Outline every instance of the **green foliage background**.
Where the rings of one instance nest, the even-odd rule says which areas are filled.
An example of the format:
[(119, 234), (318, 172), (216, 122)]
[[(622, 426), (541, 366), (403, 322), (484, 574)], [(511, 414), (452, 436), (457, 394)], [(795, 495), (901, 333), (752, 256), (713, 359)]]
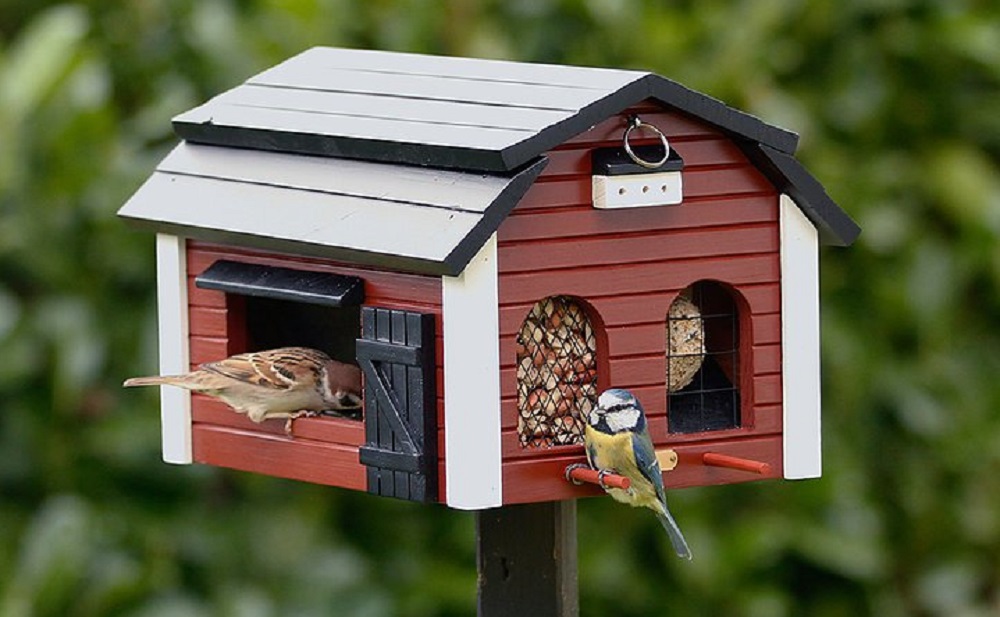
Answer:
[(1000, 613), (1000, 104), (1000, 4), (968, 0), (781, 0), (638, 2), (623, 0), (407, 0), (160, 0), (55, 2), (0, 0), (0, 616), (473, 615), (475, 563), (472, 515), (216, 469), (166, 466), (159, 461), (155, 392), (121, 391), (121, 379), (155, 366), (152, 236), (127, 230), (114, 213), (174, 142), (168, 119), (286, 57), (318, 44), (651, 69), (802, 134), (800, 157), (865, 230), (856, 247), (823, 252), (825, 474), (823, 480), (673, 491), (670, 501), (697, 554), (691, 565), (674, 559), (654, 519), (596, 498), (579, 504), (582, 615), (941, 615), (970, 617)]

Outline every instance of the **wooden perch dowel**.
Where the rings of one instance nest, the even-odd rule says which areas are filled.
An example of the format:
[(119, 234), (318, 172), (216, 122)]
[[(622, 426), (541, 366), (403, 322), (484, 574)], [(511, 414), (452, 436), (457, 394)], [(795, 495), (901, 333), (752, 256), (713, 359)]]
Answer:
[[(601, 485), (601, 476), (600, 471), (582, 466), (576, 467), (570, 466), (566, 472), (567, 479), (579, 483), (584, 482), (599, 485)], [(617, 474), (609, 473), (603, 474), (603, 485), (606, 487), (628, 490), (631, 486), (631, 482), (629, 478)]]
[(771, 468), (770, 464), (764, 462), (716, 453), (709, 452), (702, 455), (702, 463), (708, 466), (713, 466), (739, 470), (762, 475), (770, 474)]

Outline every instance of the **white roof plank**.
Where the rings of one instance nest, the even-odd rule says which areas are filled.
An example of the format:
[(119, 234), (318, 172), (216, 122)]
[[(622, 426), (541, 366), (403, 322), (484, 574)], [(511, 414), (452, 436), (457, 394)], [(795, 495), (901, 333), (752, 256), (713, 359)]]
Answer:
[(229, 127), (236, 129), (257, 129), (275, 132), (334, 137), (358, 140), (445, 146), (455, 148), (500, 149), (517, 143), (531, 136), (534, 132), (524, 129), (509, 129), (487, 126), (468, 126), (401, 119), (341, 115), (334, 112), (304, 112), (299, 110), (238, 105), (229, 99), (225, 101), (214, 101), (186, 112), (175, 119), (190, 124), (200, 124), (206, 129)]
[(181, 143), (157, 166), (158, 171), (294, 189), (471, 212), (482, 214), (499, 196), (509, 183), (507, 177), (466, 173), (352, 160)]
[[(438, 76), (324, 67), (309, 67), (296, 64), (281, 64), (247, 80), (248, 84), (292, 89), (377, 95), (388, 93), (401, 98), (515, 107), (540, 110), (575, 111), (593, 101), (594, 90), (547, 84), (530, 84)], [(449, 80), (454, 88), (442, 89), (443, 80)]]
[(188, 237), (326, 257), (368, 265), (421, 273), (458, 275), (513, 208), (546, 164), (542, 159), (513, 175), (501, 176), (267, 152), (183, 144), (178, 146), (120, 210), (119, 215), (137, 224)]
[(490, 81), (556, 86), (599, 91), (613, 91), (648, 74), (644, 71), (640, 71), (483, 59), (326, 47), (314, 47), (286, 61), (318, 68), (324, 67), (355, 70), (382, 71), (399, 74), (422, 75)]
[(120, 211), (123, 216), (139, 219), (143, 218), (190, 228), (223, 229), (233, 233), (367, 252), (388, 253), (405, 257), (441, 261), (481, 218), (475, 214), (321, 193), (156, 172)]
[(491, 172), (509, 172), (535, 159), (540, 153), (628, 105), (648, 96), (647, 72), (327, 48), (313, 48), (250, 79), (245, 83), (174, 119), (175, 132), (185, 140), (211, 144)]
[(337, 116), (362, 117), (438, 125), (451, 125), (501, 129), (531, 134), (571, 116), (577, 110), (558, 110), (538, 109), (521, 106), (487, 105), (464, 101), (418, 99), (401, 97), (397, 93), (385, 94), (363, 94), (293, 88), (283, 88), (248, 84), (237, 91), (232, 90), (215, 98), (217, 103), (239, 106), (276, 109)]

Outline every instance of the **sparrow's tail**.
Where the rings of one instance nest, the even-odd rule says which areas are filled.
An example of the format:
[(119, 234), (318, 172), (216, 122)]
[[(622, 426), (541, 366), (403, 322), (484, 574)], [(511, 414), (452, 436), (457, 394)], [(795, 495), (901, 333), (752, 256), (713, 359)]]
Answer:
[(692, 559), (692, 554), (684, 537), (678, 525), (671, 515), (668, 509), (664, 507), (661, 512), (657, 512), (657, 517), (666, 531), (673, 547), (679, 557), (689, 560)]
[(191, 389), (194, 385), (185, 380), (186, 376), (178, 375), (176, 376), (156, 376), (136, 377), (128, 379), (123, 383), (123, 387), (134, 387), (160, 385), (173, 385)]

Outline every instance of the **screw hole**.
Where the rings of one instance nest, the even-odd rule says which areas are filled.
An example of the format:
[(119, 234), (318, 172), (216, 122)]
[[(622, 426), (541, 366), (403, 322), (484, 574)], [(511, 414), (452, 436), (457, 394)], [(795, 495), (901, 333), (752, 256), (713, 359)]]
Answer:
[(650, 188), (648, 185), (644, 185), (642, 189), (643, 194), (644, 193), (648, 193)]
[(665, 185), (661, 185), (661, 192), (667, 192), (667, 185), (663, 184)]
[(618, 193), (619, 195), (623, 195), (626, 193), (626, 189), (623, 187), (618, 189)]

